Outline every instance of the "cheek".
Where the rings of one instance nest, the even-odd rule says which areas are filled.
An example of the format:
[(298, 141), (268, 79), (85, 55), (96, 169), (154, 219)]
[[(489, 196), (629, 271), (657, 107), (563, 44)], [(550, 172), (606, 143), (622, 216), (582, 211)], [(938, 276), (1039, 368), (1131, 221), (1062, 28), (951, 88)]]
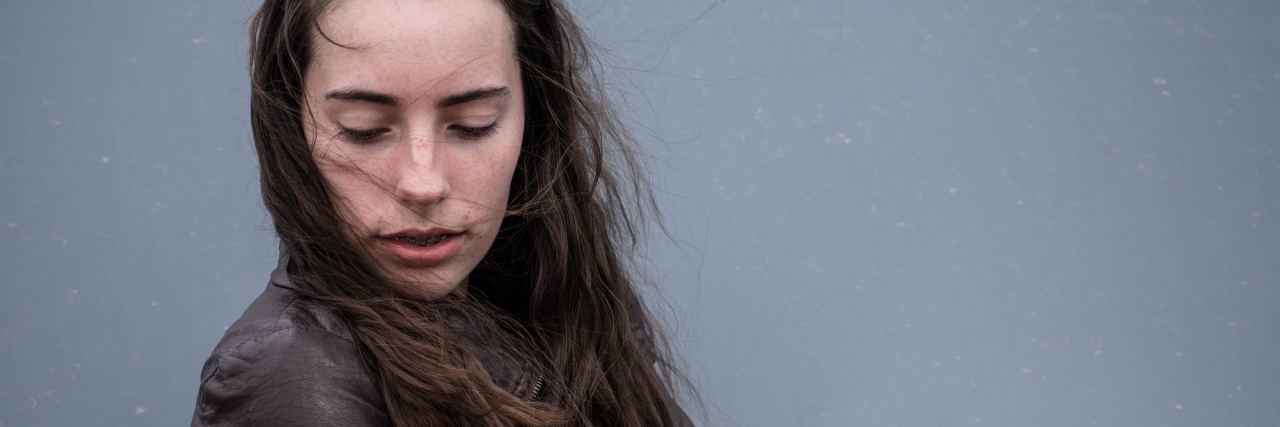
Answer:
[(483, 161), (475, 162), (468, 161), (463, 169), (463, 176), (456, 176), (454, 197), (476, 203), (465, 203), (469, 206), (463, 213), (465, 220), (470, 221), (478, 220), (482, 218), (500, 218), (505, 211), (511, 182), (511, 173), (507, 166), (508, 162), (514, 166), (514, 158), (509, 160), (503, 155), (486, 156)]
[(359, 227), (369, 227), (379, 216), (376, 210), (380, 205), (378, 197), (387, 193), (379, 183), (377, 162), (367, 159), (360, 161), (351, 158), (349, 154), (334, 150), (323, 150), (324, 147), (316, 147), (321, 149), (314, 151), (314, 158), (323, 178), (327, 183), (339, 211), (352, 225)]
[(354, 174), (349, 168), (320, 160), (317, 161), (330, 190), (332, 198), (337, 207), (338, 213), (344, 217), (350, 224), (358, 225), (363, 223), (368, 216), (365, 208), (369, 205), (361, 197), (362, 192), (359, 183)]
[(336, 197), (340, 199), (348, 199), (359, 192), (353, 191), (358, 182), (356, 178), (359, 174), (358, 168), (352, 161), (340, 159), (344, 157), (322, 145), (318, 145), (313, 151), (313, 158), (323, 177)]
[(369, 189), (380, 190), (371, 193), (385, 193), (390, 189), (389, 172), (394, 170), (395, 153), (385, 150), (370, 150), (326, 138), (313, 145), (313, 157), (324, 178), (339, 196), (351, 199), (366, 197)]
[(501, 152), (493, 156), (484, 178), (488, 198), (500, 209), (505, 209), (511, 187), (513, 174), (520, 156), (520, 145), (518, 141), (503, 146)]
[(521, 147), (520, 132), (502, 135), (500, 139), (486, 141), (482, 146), (460, 147), (451, 166), (451, 173), (455, 188), (454, 196), (479, 202), (483, 207), (476, 205), (477, 210), (483, 209), (488, 215), (505, 210), (515, 168), (520, 156)]

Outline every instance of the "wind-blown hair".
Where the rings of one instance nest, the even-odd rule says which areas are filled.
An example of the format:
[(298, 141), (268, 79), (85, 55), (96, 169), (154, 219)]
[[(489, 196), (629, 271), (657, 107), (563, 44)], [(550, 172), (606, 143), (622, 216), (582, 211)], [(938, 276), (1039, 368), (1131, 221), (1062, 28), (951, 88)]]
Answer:
[[(671, 398), (679, 375), (672, 365), (670, 349), (637, 294), (638, 275), (628, 261), (639, 246), (655, 202), (637, 156), (636, 146), (610, 109), (581, 31), (559, 0), (500, 0), (512, 21), (526, 102), (524, 138), (501, 230), (487, 256), (472, 273), (467, 291), (427, 301), (404, 293), (364, 249), (343, 236), (346, 224), (332, 189), (321, 174), (303, 130), (303, 84), (319, 29), (318, 20), (334, 3), (326, 0), (266, 0), (250, 22), (251, 121), (260, 168), (261, 192), (281, 243), (291, 253), (288, 271), (301, 292), (337, 310), (349, 321), (382, 393), (392, 422), (397, 425), (671, 425), (677, 411)], [(513, 395), (495, 384), (449, 323), (460, 317), (480, 336), (501, 337), (481, 344), (547, 380), (535, 399)]]

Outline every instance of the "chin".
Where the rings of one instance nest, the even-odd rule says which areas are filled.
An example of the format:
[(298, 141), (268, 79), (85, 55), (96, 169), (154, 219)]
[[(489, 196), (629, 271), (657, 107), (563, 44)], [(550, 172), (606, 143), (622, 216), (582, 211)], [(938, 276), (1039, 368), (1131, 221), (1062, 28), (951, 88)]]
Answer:
[(401, 291), (425, 299), (434, 299), (442, 297), (463, 288), (464, 278), (456, 278), (449, 274), (439, 274), (431, 272), (409, 272), (392, 270), (393, 274), (397, 275), (400, 281)]

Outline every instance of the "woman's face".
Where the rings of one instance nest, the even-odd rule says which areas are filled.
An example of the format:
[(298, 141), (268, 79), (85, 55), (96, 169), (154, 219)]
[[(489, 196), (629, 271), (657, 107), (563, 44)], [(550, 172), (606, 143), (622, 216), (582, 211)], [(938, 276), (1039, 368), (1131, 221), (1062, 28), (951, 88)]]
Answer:
[(413, 285), (412, 293), (432, 299), (457, 289), (490, 248), (500, 227), (523, 136), (524, 103), (510, 20), (499, 2), (468, 0), (364, 0), (342, 2), (318, 20), (323, 34), (312, 34), (313, 57), (304, 79), (304, 124), (315, 160), (339, 201), (339, 209), (351, 226), (346, 235), (356, 244), (368, 248), (376, 261), (393, 274)]

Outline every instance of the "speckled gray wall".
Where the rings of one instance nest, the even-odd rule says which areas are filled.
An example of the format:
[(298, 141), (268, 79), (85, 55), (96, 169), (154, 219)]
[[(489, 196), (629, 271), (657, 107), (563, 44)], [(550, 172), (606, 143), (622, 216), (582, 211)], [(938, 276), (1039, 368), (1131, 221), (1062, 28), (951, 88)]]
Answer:
[[(649, 146), (675, 243), (656, 239), (648, 266), (659, 281), (689, 373), (701, 389), (710, 425), (1006, 425), (1013, 426), (1280, 425), (1280, 143), (1280, 3), (1261, 1), (720, 1), (615, 2), (580, 0), (572, 3), (600, 45), (629, 123)], [(259, 205), (247, 120), (244, 23), (255, 2), (242, 1), (4, 2), (0, 10), (0, 360), (0, 425), (182, 425), (190, 418), (201, 363), (224, 329), (264, 286), (276, 252), (268, 220)]]

